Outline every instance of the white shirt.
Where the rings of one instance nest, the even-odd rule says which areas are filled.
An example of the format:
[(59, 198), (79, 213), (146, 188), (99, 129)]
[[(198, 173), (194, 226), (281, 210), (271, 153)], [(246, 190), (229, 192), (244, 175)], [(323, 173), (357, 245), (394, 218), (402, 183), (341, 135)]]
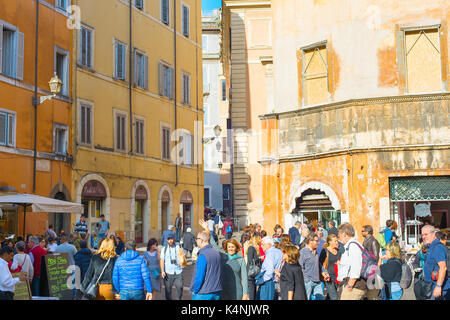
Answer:
[(343, 279), (348, 277), (352, 279), (356, 279), (360, 278), (362, 267), (362, 252), (360, 248), (355, 244), (351, 244), (352, 242), (356, 242), (362, 247), (356, 240), (355, 238), (352, 238), (344, 245), (345, 251), (342, 256), (340, 263), (338, 267), (338, 281), (343, 281)]
[(56, 242), (52, 244), (48, 244), (49, 252), (55, 252), (55, 251), (58, 246)]
[(214, 220), (208, 220), (208, 227), (211, 232), (214, 232)]
[(13, 278), (8, 267), (8, 264), (4, 259), (0, 258), (0, 291), (14, 292), (15, 288), (15, 285), (21, 280), (18, 278)]
[(13, 259), (13, 263), (11, 267), (11, 270), (16, 270), (20, 265), (21, 269), (21, 272), (27, 272), (27, 275), (31, 282), (33, 280), (34, 272), (33, 264), (32, 263), (29, 255), (25, 254), (16, 254)]

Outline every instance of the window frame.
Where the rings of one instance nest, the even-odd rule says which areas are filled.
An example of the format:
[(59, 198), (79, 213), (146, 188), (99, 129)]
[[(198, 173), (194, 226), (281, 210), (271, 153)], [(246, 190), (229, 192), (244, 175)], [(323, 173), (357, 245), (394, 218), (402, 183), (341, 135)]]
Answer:
[[(18, 27), (14, 25), (8, 23), (0, 19), (0, 74), (7, 77), (14, 79), (23, 81), (24, 71), (24, 64), (25, 44), (24, 33), (20, 32)], [(12, 54), (10, 58), (12, 62), (10, 69), (12, 70), (11, 74), (5, 73), (5, 64), (3, 60), (3, 54), (5, 51), (5, 41), (3, 37), (3, 33), (5, 29), (13, 33), (12, 38)]]
[[(116, 109), (113, 110), (114, 118), (114, 150), (115, 152), (126, 153), (128, 149), (128, 128), (127, 124), (128, 118), (128, 113), (122, 110)], [(117, 144), (118, 140), (119, 129), (117, 125), (117, 122), (118, 118), (124, 118), (123, 127), (123, 137), (120, 137), (123, 143), (124, 143), (123, 148), (119, 148), (118, 143)]]
[[(0, 108), (0, 114), (1, 114), (5, 115), (6, 119), (5, 133), (6, 133), (5, 137), (5, 141), (4, 145), (0, 140), (0, 146), (5, 147), (10, 147), (15, 148), (16, 146), (17, 121), (17, 113), (14, 111), (6, 109)], [(14, 129), (10, 130), (10, 122), (9, 120), (11, 116), (13, 123), (13, 128)], [(10, 134), (11, 131), (12, 133), (12, 139), (11, 139)], [(9, 141), (11, 140), (11, 143)]]
[[(181, 103), (185, 105), (191, 106), (191, 95), (192, 85), (191, 78), (191, 74), (187, 72), (182, 70), (181, 73), (181, 81), (182, 87), (181, 85), (182, 93), (182, 99)], [(188, 83), (188, 88), (186, 91), (186, 80)]]
[[(135, 47), (133, 49), (133, 64), (134, 68), (133, 79), (133, 85), (144, 90), (148, 90), (149, 86), (148, 84), (149, 80), (148, 74), (149, 64), (149, 58), (145, 53), (145, 52)], [(142, 59), (140, 66), (144, 65), (143, 66), (143, 70), (138, 70), (137, 63), (138, 63), (137, 58), (139, 54), (140, 59)], [(142, 82), (142, 86), (141, 83), (137, 80), (139, 80), (138, 76), (142, 76), (143, 77)]]
[(305, 46), (300, 48), (301, 52), (302, 66), (301, 64), (302, 71), (301, 78), (302, 80), (303, 106), (313, 106), (313, 104), (310, 104), (307, 98), (308, 97), (307, 90), (307, 77), (308, 77), (305, 73), (306, 69), (309, 65), (309, 63), (305, 65), (306, 60), (305, 59), (305, 52), (311, 50), (320, 50), (321, 47), (325, 47), (325, 61), (327, 85), (327, 91), (328, 97), (326, 102), (322, 102), (325, 103), (330, 102), (330, 94), (331, 96), (329, 79), (330, 75), (328, 56), (328, 52), (329, 48), (327, 39), (307, 46)]
[[(139, 115), (134, 115), (133, 123), (134, 135), (135, 142), (134, 145), (134, 150), (133, 150), (136, 155), (145, 156), (146, 152), (146, 124), (145, 117), (137, 116)], [(141, 123), (143, 128), (142, 129), (142, 151), (140, 152), (138, 150), (138, 128), (137, 123)]]
[[(79, 123), (78, 130), (78, 135), (77, 140), (79, 145), (90, 147), (94, 146), (94, 139), (93, 135), (94, 131), (94, 104), (83, 100), (78, 103), (79, 107), (78, 112), (79, 110), (78, 119), (77, 119)], [(90, 143), (84, 142), (82, 140), (82, 131), (84, 131), (82, 127), (82, 109), (83, 107), (88, 108), (90, 111), (90, 124), (89, 137)]]
[[(174, 99), (174, 87), (175, 87), (174, 83), (175, 77), (174, 70), (170, 64), (162, 60), (160, 60), (158, 64), (158, 77), (159, 95), (166, 98), (170, 99)], [(170, 80), (170, 91), (168, 96), (167, 94), (168, 90), (167, 87), (167, 83), (169, 78)], [(167, 76), (167, 71), (170, 71), (170, 76)]]
[[(165, 24), (169, 26), (170, 24), (170, 1), (168, 0), (160, 0), (160, 21)], [(167, 4), (167, 21), (164, 20), (163, 11), (163, 2), (166, 2)]]
[[(95, 50), (94, 46), (95, 42), (95, 29), (85, 24), (82, 24), (80, 30), (79, 29), (78, 46), (78, 50), (79, 56), (77, 61), (79, 66), (90, 70), (94, 70), (94, 54)], [(89, 55), (90, 65), (83, 64), (83, 57), (82, 44), (83, 46), (82, 39), (82, 35), (83, 29), (84, 29), (90, 32), (90, 50), (91, 48)]]
[[(136, 9), (143, 11), (145, 10), (145, 0), (135, 0), (132, 2), (134, 2), (133, 4)], [(137, 1), (141, 1), (142, 5), (142, 7), (139, 7), (136, 5)]]
[[(68, 145), (69, 127), (66, 125), (61, 124), (57, 123), (53, 123), (53, 153), (57, 155), (67, 156), (68, 154), (69, 147)], [(63, 151), (59, 150), (59, 141), (57, 132), (59, 131), (64, 131), (64, 139), (63, 146), (64, 150)]]
[[(67, 11), (67, 10), (71, 5), (71, 0), (56, 0), (55, 7), (62, 10)], [(64, 7), (60, 6), (61, 1), (62, 3), (63, 1), (66, 7)]]
[[(128, 72), (127, 65), (127, 58), (128, 44), (116, 38), (114, 38), (113, 53), (114, 59), (113, 64), (114, 62), (113, 71), (113, 78), (116, 80), (127, 82), (127, 70)], [(117, 58), (117, 49), (118, 45), (119, 45), (123, 46), (124, 50), (122, 61), (123, 65), (123, 78), (118, 77), (118, 73), (117, 62), (118, 62)]]
[(60, 95), (68, 97), (69, 96), (70, 88), (70, 52), (57, 46), (55, 46), (54, 53), (54, 68), (55, 74), (57, 71), (57, 58), (58, 54), (64, 56), (64, 76), (60, 78), (63, 83), (61, 90), (59, 94)]
[[(183, 2), (181, 2), (181, 30), (184, 37), (190, 38), (190, 6)], [(185, 31), (185, 13), (184, 8), (188, 9), (187, 10), (187, 28)]]
[[(161, 151), (160, 149), (161, 160), (166, 161), (171, 161), (171, 145), (172, 147), (171, 140), (172, 130), (171, 126), (166, 123), (160, 123), (160, 145)], [(168, 156), (166, 158), (165, 149), (166, 149), (164, 143), (164, 131), (167, 130), (169, 134), (168, 135), (167, 143), (168, 145), (168, 150), (167, 154)]]

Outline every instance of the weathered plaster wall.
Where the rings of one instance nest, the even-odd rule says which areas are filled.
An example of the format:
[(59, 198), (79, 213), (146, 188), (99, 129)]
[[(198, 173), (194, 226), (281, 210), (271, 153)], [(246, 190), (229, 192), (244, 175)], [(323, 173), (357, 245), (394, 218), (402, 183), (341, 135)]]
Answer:
[(400, 26), (426, 26), (440, 24), (442, 28), (441, 41), (441, 52), (443, 61), (442, 72), (443, 86), (448, 86), (448, 50), (449, 40), (446, 34), (448, 20), (450, 16), (450, 2), (443, 0), (431, 0), (427, 1), (417, 0), (400, 1), (394, 0), (351, 0), (329, 1), (303, 0), (272, 0), (273, 20), (275, 103), (277, 112), (297, 109), (301, 107), (298, 97), (299, 93), (297, 62), (297, 51), (302, 47), (326, 40), (333, 49), (328, 61), (331, 69), (331, 101), (337, 101), (356, 98), (397, 95), (403, 93), (402, 75), (399, 71), (402, 62), (398, 60), (397, 53), (398, 42), (397, 35)]

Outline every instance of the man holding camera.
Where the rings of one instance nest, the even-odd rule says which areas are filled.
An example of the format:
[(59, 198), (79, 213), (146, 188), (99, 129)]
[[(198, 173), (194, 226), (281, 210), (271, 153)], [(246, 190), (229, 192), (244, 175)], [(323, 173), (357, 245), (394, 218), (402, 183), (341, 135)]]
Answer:
[(161, 275), (164, 280), (165, 290), (165, 296), (166, 300), (172, 300), (172, 286), (175, 285), (176, 293), (176, 300), (181, 300), (183, 292), (183, 283), (182, 272), (186, 262), (186, 260), (183, 249), (179, 245), (175, 243), (175, 237), (173, 234), (169, 234), (167, 240), (167, 245), (161, 249), (160, 262), (160, 266), (162, 271)]

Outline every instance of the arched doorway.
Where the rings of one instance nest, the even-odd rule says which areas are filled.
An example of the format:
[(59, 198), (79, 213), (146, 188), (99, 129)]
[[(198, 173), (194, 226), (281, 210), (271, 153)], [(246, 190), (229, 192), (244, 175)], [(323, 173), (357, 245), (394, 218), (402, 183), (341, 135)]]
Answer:
[(172, 199), (171, 192), (170, 188), (166, 186), (162, 186), (159, 192), (158, 201), (158, 210), (159, 214), (158, 221), (159, 230), (161, 233), (161, 235), (164, 230), (167, 230), (169, 224), (170, 225), (171, 224), (172, 206)]
[(184, 191), (182, 194), (180, 201), (180, 208), (183, 225), (182, 229), (184, 233), (188, 227), (192, 227), (192, 217), (193, 199), (192, 194), (188, 191)]
[(287, 228), (289, 228), (298, 220), (304, 223), (318, 222), (323, 221), (327, 227), (327, 222), (333, 220), (337, 225), (348, 221), (348, 215), (341, 211), (340, 202), (334, 190), (324, 183), (316, 181), (311, 181), (298, 188), (291, 198), (290, 214), (287, 214), (285, 218)]
[(134, 197), (135, 204), (134, 229), (134, 235), (136, 243), (143, 243), (148, 241), (148, 235), (146, 235), (146, 230), (148, 234), (148, 228), (146, 228), (147, 223), (148, 225), (147, 212), (148, 195), (146, 189), (143, 185), (139, 185), (136, 189)]
[[(53, 225), (55, 233), (59, 235), (63, 229), (68, 234), (71, 230), (71, 218), (70, 213), (48, 213), (48, 225)], [(53, 188), (50, 194), (50, 197), (57, 200), (66, 201), (71, 201), (70, 194), (67, 188), (64, 184), (60, 183)]]
[(100, 220), (100, 216), (103, 214), (107, 216), (105, 212), (105, 201), (107, 197), (107, 193), (105, 188), (103, 184), (96, 180), (90, 180), (84, 184), (81, 194), (81, 202), (84, 207), (84, 215), (86, 219), (88, 226), (88, 231), (91, 235), (97, 233), (97, 224)]

